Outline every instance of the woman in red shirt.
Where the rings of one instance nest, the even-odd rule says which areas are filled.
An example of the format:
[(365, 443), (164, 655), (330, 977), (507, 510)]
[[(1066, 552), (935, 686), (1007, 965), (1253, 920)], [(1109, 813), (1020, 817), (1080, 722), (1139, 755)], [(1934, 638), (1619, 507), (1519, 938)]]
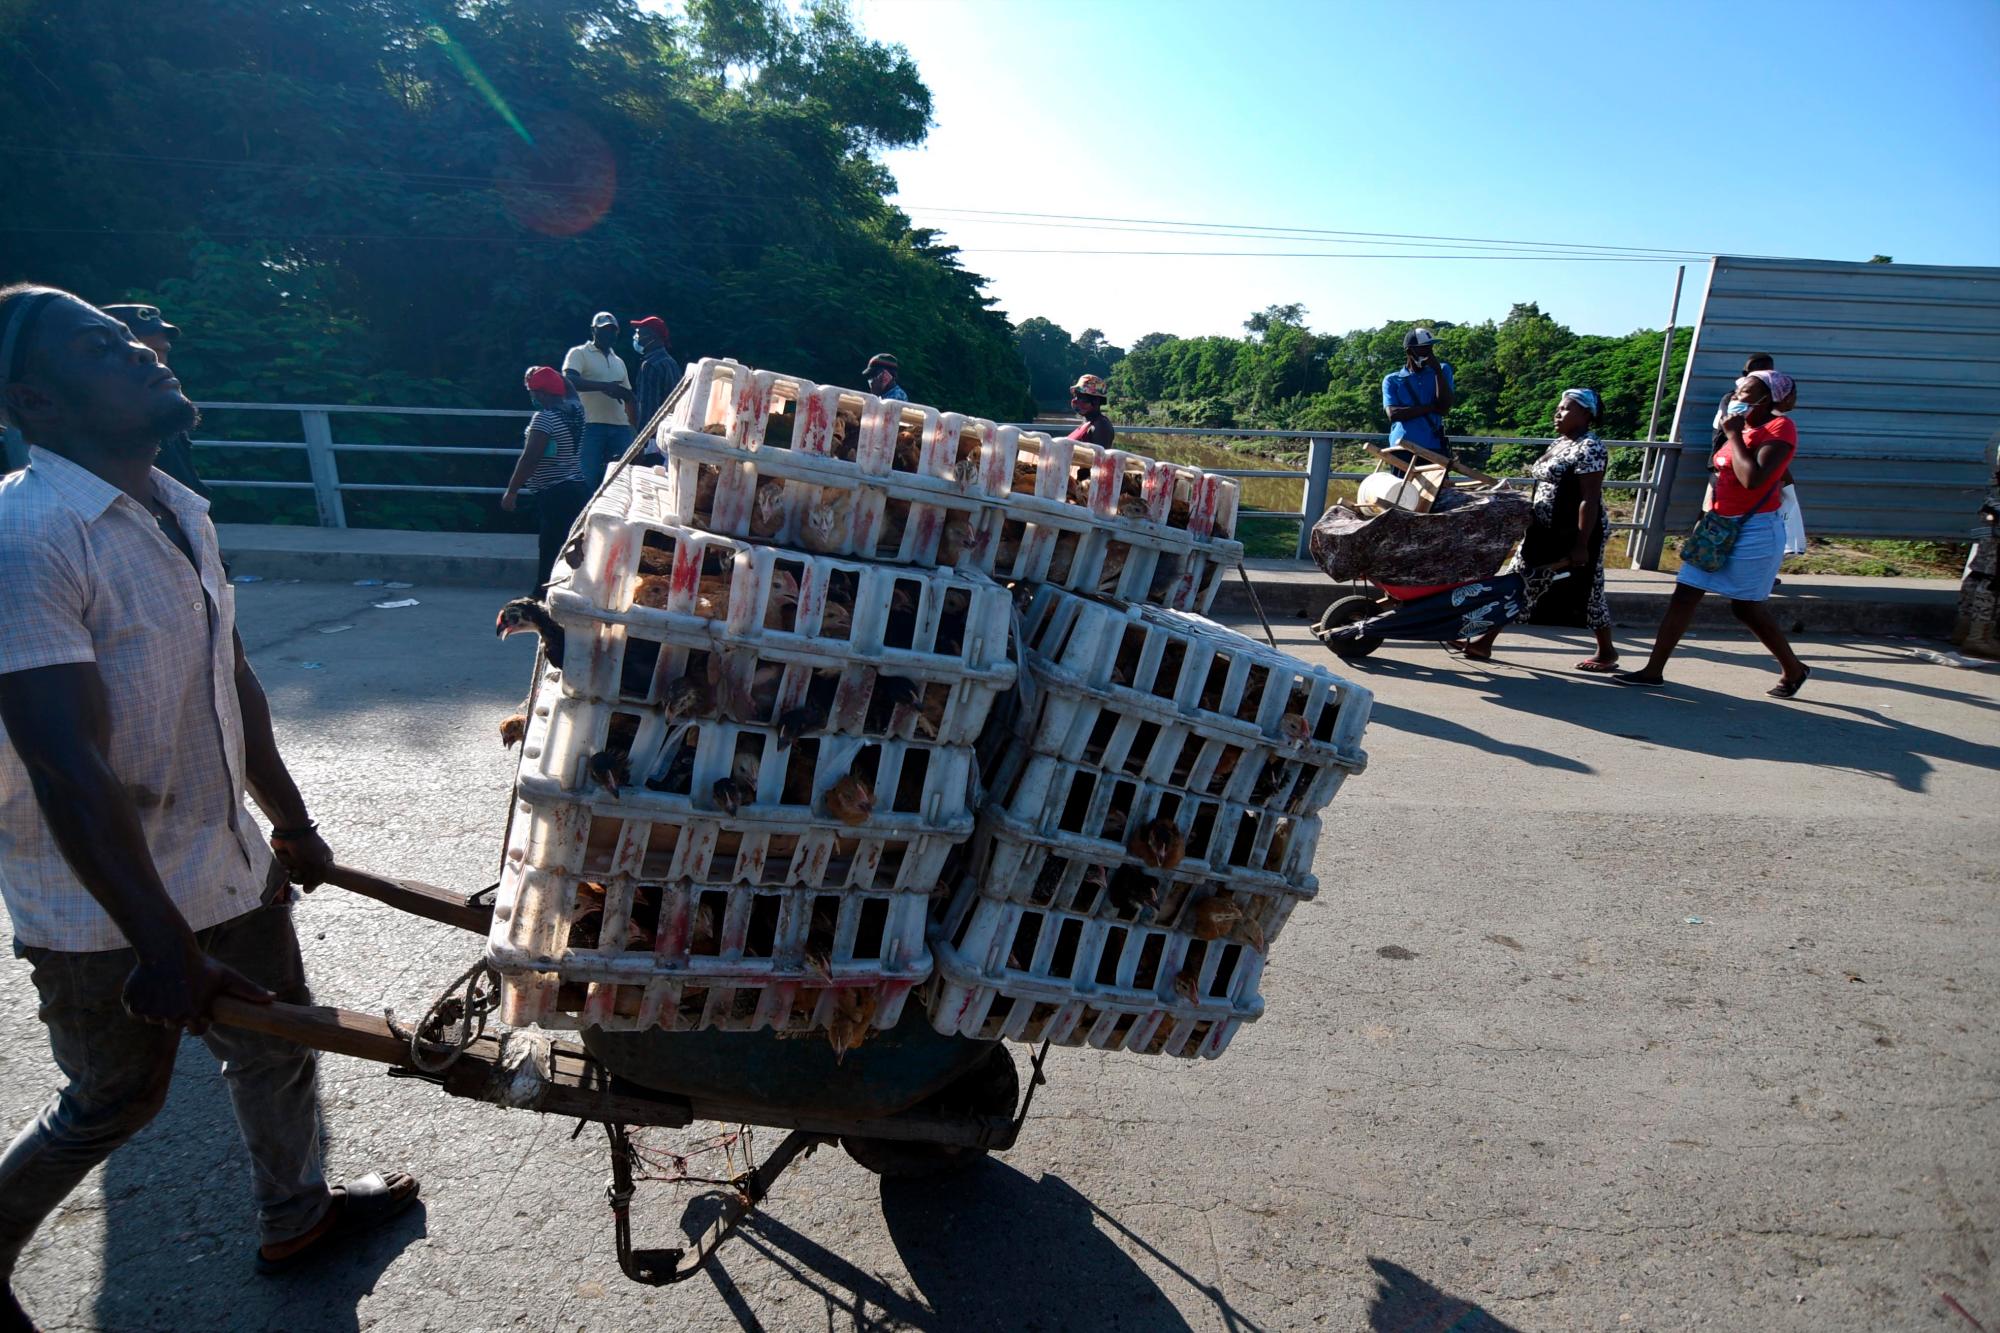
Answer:
[(1797, 449), (1797, 432), (1793, 421), (1775, 414), (1776, 404), (1789, 400), (1797, 391), (1792, 377), (1774, 370), (1759, 370), (1738, 380), (1723, 425), (1728, 440), (1713, 453), (1713, 511), (1725, 516), (1747, 516), (1722, 568), (1712, 573), (1684, 564), (1647, 664), (1637, 671), (1616, 673), (1612, 678), (1624, 684), (1649, 687), (1664, 684), (1663, 667), (1688, 627), (1704, 594), (1712, 591), (1731, 599), (1731, 611), (1755, 634), (1782, 667), (1781, 681), (1766, 693), (1775, 698), (1794, 697), (1811, 672), (1797, 656), (1766, 606), (1785, 553), (1780, 486)]

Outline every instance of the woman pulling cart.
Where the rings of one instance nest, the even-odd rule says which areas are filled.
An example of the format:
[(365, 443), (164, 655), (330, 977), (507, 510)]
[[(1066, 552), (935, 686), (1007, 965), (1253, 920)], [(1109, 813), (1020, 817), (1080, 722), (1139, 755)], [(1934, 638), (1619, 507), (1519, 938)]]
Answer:
[[(1543, 621), (1543, 612), (1558, 611), (1548, 622), (1574, 624), (1575, 606), (1555, 608), (1550, 603), (1581, 601), (1582, 620), (1596, 638), (1596, 653), (1574, 665), (1577, 671), (1600, 674), (1613, 672), (1619, 660), (1605, 597), (1603, 559), (1608, 536), (1603, 500), (1603, 483), (1608, 466), (1608, 451), (1594, 428), (1601, 415), (1600, 397), (1592, 388), (1574, 388), (1563, 391), (1555, 410), (1555, 437), (1529, 470), (1534, 482), (1532, 520), (1522, 545), (1503, 572), (1524, 574), (1531, 620)], [(1500, 630), (1498, 626), (1479, 638), (1452, 643), (1470, 661), (1488, 661)], [(1568, 587), (1549, 594), (1561, 571), (1569, 573)]]

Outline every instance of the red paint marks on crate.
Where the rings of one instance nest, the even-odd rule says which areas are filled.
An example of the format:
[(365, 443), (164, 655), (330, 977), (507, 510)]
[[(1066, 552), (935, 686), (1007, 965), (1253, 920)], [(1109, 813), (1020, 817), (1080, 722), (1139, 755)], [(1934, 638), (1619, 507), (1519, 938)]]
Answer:
[(1220, 496), (1222, 479), (1211, 475), (1203, 474), (1197, 481), (1191, 503), (1188, 530), (1191, 535), (1205, 537), (1212, 535)]
[(753, 423), (760, 425), (765, 414), (766, 395), (759, 384), (756, 375), (748, 375), (736, 402), (737, 436), (738, 442), (748, 442), (753, 432)]
[(868, 703), (878, 676), (876, 668), (865, 666), (850, 666), (843, 672), (835, 697), (828, 723), (828, 730), (838, 732), (853, 729), (858, 731), (865, 718)]
[(1148, 519), (1158, 522), (1166, 522), (1170, 513), (1172, 497), (1177, 485), (1180, 468), (1168, 463), (1158, 463), (1147, 470), (1142, 487), (1142, 497), (1146, 506)]
[(1107, 517), (1115, 514), (1120, 493), (1121, 481), (1119, 464), (1120, 452), (1113, 450), (1099, 450), (1092, 466), (1089, 498), (1089, 508), (1094, 512)]
[(822, 455), (830, 453), (831, 420), (824, 398), (816, 393), (804, 402), (802, 423), (794, 439), (794, 449), (801, 452)]
[(670, 595), (677, 600), (694, 596), (698, 587), (699, 575), (703, 552), (693, 543), (683, 542), (676, 545), (670, 588)]
[(880, 494), (868, 495), (857, 492), (849, 510), (850, 537), (848, 545), (852, 553), (871, 558), (875, 552), (884, 502)]

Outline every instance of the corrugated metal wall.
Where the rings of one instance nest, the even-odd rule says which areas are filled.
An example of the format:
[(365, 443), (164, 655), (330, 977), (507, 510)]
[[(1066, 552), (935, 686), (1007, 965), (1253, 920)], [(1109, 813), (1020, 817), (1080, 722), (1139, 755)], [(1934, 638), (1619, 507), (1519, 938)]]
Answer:
[(1881, 538), (1964, 539), (1976, 535), (1975, 518), (1992, 475), (1996, 439), (2000, 439), (2000, 269), (1716, 257), (1712, 264), (1670, 438), (1684, 444), (1667, 519), (1668, 534), (1687, 530), (1703, 497), (1713, 412), (1751, 353), (1766, 352), (1799, 381), (1799, 460), (1793, 470), (1810, 530), (1820, 533)]

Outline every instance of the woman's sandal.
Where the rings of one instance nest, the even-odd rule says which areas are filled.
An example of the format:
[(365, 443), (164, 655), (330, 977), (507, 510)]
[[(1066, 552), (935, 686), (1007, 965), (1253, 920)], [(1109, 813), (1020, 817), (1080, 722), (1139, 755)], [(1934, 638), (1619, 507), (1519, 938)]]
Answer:
[(1649, 678), (1639, 672), (1627, 671), (1621, 671), (1610, 674), (1609, 679), (1618, 684), (1642, 688), (1659, 688), (1665, 684), (1664, 678)]
[(1479, 662), (1491, 661), (1492, 655), (1492, 648), (1479, 648), (1472, 641), (1462, 640), (1450, 640), (1447, 645), (1448, 650), (1457, 654), (1470, 661)]
[(1580, 672), (1595, 674), (1610, 674), (1617, 670), (1618, 659), (1614, 658), (1608, 661), (1595, 657), (1576, 662), (1574, 669)]
[(1795, 681), (1782, 679), (1779, 684), (1766, 691), (1768, 697), (1780, 699), (1789, 699), (1795, 697), (1811, 675), (1811, 667), (1805, 666), (1801, 675)]
[(340, 1247), (336, 1243), (374, 1229), (406, 1210), (418, 1200), (419, 1181), (399, 1171), (386, 1180), (381, 1173), (372, 1173), (357, 1180), (332, 1187), (334, 1199), (328, 1215), (316, 1233), (308, 1233), (311, 1239), (279, 1256), (269, 1256), (260, 1249), (256, 1258), (256, 1272), (268, 1275), (287, 1271)]

